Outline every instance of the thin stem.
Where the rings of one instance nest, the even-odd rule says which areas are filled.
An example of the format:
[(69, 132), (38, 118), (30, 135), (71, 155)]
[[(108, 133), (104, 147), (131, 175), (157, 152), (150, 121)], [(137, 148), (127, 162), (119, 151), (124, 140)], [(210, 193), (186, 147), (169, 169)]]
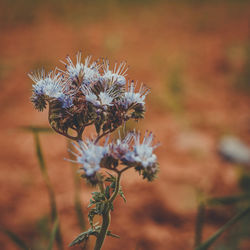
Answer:
[(130, 168), (134, 167), (132, 166), (128, 166), (124, 168), (119, 171), (119, 173), (122, 173)]
[[(39, 164), (42, 175), (46, 185), (48, 191), (51, 209), (51, 218), (53, 222), (58, 219), (55, 196), (53, 188), (51, 183), (49, 177), (45, 163), (44, 159), (40, 142), (39, 137), (39, 133), (37, 132), (33, 132), (34, 137), (35, 141), (36, 151)], [(56, 232), (56, 242), (57, 240), (58, 249), (63, 249), (63, 242), (61, 232), (59, 227), (58, 225), (58, 229)]]
[(200, 202), (198, 206), (197, 216), (196, 217), (195, 232), (195, 236), (194, 245), (195, 247), (199, 246), (202, 240), (202, 234), (204, 222), (205, 212), (205, 206), (204, 202)]
[(75, 141), (79, 140), (78, 135), (77, 137), (71, 136), (66, 133), (61, 132), (61, 131), (56, 128), (52, 126), (51, 126), (53, 130), (56, 130), (54, 131), (70, 139)]
[(108, 231), (108, 228), (110, 224), (111, 218), (110, 214), (111, 206), (112, 203), (116, 197), (119, 191), (120, 187), (120, 183), (121, 173), (119, 172), (117, 176), (116, 182), (115, 185), (115, 189), (112, 195), (106, 204), (106, 208), (105, 211), (102, 216), (102, 224), (100, 232), (97, 237), (96, 244), (94, 250), (100, 250), (103, 244)]
[(107, 234), (108, 228), (110, 224), (111, 219), (110, 212), (110, 208), (108, 208), (106, 212), (102, 215), (102, 220), (103, 220), (100, 232), (97, 237), (96, 244), (94, 248), (94, 250), (100, 250), (104, 242), (105, 238)]
[(114, 128), (108, 131), (103, 133), (97, 137), (94, 143), (96, 144), (100, 139), (106, 135), (111, 133), (115, 131), (117, 128)]
[(101, 177), (102, 176), (97, 174), (98, 182), (98, 186), (102, 194), (103, 193), (104, 195), (105, 189), (105, 185), (101, 178)]
[(112, 203), (116, 197), (119, 191), (120, 187), (121, 172), (119, 172), (117, 177), (116, 182), (115, 189), (112, 195), (109, 200), (110, 203)]
[(225, 224), (214, 234), (205, 242), (198, 246), (195, 250), (205, 250), (209, 248), (221, 235), (223, 233), (231, 226), (237, 222), (249, 213), (250, 213), (250, 207), (247, 207), (247, 208), (243, 210), (237, 214), (232, 218)]

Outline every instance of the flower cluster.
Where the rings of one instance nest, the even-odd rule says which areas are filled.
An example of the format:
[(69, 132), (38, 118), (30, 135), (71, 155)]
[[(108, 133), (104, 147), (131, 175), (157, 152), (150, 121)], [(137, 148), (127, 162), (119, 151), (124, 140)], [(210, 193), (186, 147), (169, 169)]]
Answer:
[[(136, 82), (126, 80), (127, 67), (124, 62), (111, 69), (107, 60), (99, 60), (92, 62), (89, 56), (82, 62), (81, 53), (77, 53), (75, 65), (69, 56), (66, 60), (64, 70), (58, 68), (46, 74), (44, 70), (36, 73), (30, 73), (29, 77), (34, 81), (31, 100), (37, 110), (42, 111), (48, 106), (48, 117), (51, 127), (58, 133), (72, 140), (75, 150), (69, 150), (75, 158), (68, 160), (80, 165), (83, 172), (81, 176), (93, 185), (98, 185), (100, 191), (92, 193), (89, 205), (90, 209), (88, 216), (90, 227), (87, 231), (80, 234), (70, 245), (86, 244), (90, 236), (94, 235), (96, 239), (95, 249), (101, 249), (106, 236), (119, 237), (108, 230), (110, 219), (110, 213), (113, 209), (113, 202), (118, 195), (126, 201), (120, 182), (121, 176), (125, 171), (131, 168), (138, 172), (144, 179), (151, 181), (155, 178), (159, 169), (157, 159), (154, 151), (157, 146), (153, 144), (153, 133), (147, 133), (142, 137), (139, 132), (132, 131), (123, 137), (119, 135), (117, 139), (110, 140), (110, 134), (131, 119), (136, 120), (143, 118), (145, 111), (145, 99), (149, 91), (144, 85), (137, 86)], [(96, 128), (96, 136), (91, 139), (81, 140), (85, 128), (92, 125)], [(93, 222), (96, 215), (102, 216), (102, 225)], [(100, 140), (106, 136), (106, 140), (103, 144)]]
[(104, 168), (115, 171), (122, 171), (118, 169), (118, 165), (125, 165), (125, 169), (134, 167), (138, 171), (143, 175), (143, 177), (152, 182), (158, 171), (158, 165), (156, 156), (153, 152), (157, 145), (153, 145), (153, 137), (152, 133), (146, 134), (141, 142), (139, 133), (131, 132), (123, 139), (119, 138), (113, 141), (108, 144), (107, 139), (103, 146), (98, 144), (93, 141), (89, 140), (85, 143), (81, 141), (78, 142), (79, 145), (74, 144), (77, 151), (77, 153), (72, 152), (76, 158), (75, 162), (81, 164), (81, 169), (84, 170), (86, 178), (95, 183), (96, 182), (95, 177), (100, 168)]
[[(36, 73), (30, 73), (29, 76), (34, 82), (31, 100), (37, 110), (42, 111), (48, 106), (49, 110), (49, 121), (52, 128), (57, 132), (69, 138), (77, 141), (81, 139), (84, 127), (94, 124), (98, 135), (111, 132), (120, 126), (129, 119), (133, 119), (137, 120), (143, 118), (145, 110), (145, 98), (149, 91), (142, 84), (136, 92), (136, 85), (133, 81), (129, 82), (126, 78), (127, 67), (125, 63), (115, 64), (114, 70), (110, 69), (108, 60), (98, 60), (91, 63), (91, 57), (87, 57), (82, 63), (81, 57), (81, 53), (77, 53), (75, 65), (68, 56), (65, 63), (65, 71), (57, 68), (52, 72), (46, 74), (44, 70)], [(69, 130), (74, 130), (77, 135), (72, 137)]]

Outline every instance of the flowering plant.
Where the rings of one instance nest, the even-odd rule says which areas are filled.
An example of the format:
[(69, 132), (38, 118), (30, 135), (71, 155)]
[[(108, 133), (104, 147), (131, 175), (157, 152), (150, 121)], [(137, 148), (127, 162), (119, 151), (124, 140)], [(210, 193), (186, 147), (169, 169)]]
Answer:
[[(42, 111), (48, 106), (49, 112), (48, 119), (51, 126), (56, 132), (74, 141), (75, 151), (69, 150), (76, 157), (72, 161), (81, 165), (80, 169), (84, 171), (82, 175), (91, 185), (100, 187), (98, 192), (93, 192), (89, 207), (91, 207), (88, 216), (90, 226), (89, 230), (80, 234), (70, 245), (71, 246), (82, 243), (86, 243), (90, 236), (96, 236), (95, 250), (101, 249), (106, 236), (119, 237), (108, 230), (110, 222), (110, 214), (113, 209), (113, 203), (118, 194), (126, 201), (120, 184), (121, 174), (132, 167), (141, 174), (144, 179), (151, 181), (155, 178), (158, 171), (157, 158), (153, 150), (158, 146), (153, 144), (153, 133), (146, 133), (142, 139), (140, 133), (131, 130), (123, 139), (120, 133), (117, 139), (110, 139), (110, 134), (126, 123), (130, 119), (137, 120), (143, 118), (145, 111), (145, 99), (149, 90), (141, 84), (137, 92), (136, 85), (133, 81), (129, 82), (126, 78), (127, 67), (125, 63), (116, 64), (112, 71), (107, 60), (98, 60), (91, 63), (91, 57), (87, 57), (83, 64), (80, 51), (76, 57), (76, 64), (67, 56), (65, 64), (65, 70), (57, 69), (46, 74), (44, 70), (34, 73), (30, 73), (29, 77), (34, 81), (31, 100), (38, 111)], [(85, 128), (92, 125), (96, 128), (96, 136), (83, 141), (82, 136)], [(102, 216), (102, 224), (92, 222), (97, 214)], [(103, 144), (100, 140), (105, 137)], [(104, 169), (108, 170), (108, 172), (101, 171)]]

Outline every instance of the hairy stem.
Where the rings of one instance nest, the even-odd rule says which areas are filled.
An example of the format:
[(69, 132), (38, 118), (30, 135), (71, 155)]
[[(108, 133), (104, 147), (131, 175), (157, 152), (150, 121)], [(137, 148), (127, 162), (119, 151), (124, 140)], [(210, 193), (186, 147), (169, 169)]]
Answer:
[(110, 209), (109, 207), (102, 216), (102, 221), (103, 219), (101, 229), (99, 235), (97, 237), (96, 244), (94, 250), (100, 250), (104, 242), (105, 238), (107, 234), (108, 229), (111, 219), (110, 213)]
[(115, 199), (119, 191), (120, 187), (120, 183), (121, 173), (118, 173), (118, 175), (116, 181), (115, 189), (112, 195), (108, 201), (105, 211), (102, 216), (102, 224), (100, 232), (97, 237), (96, 244), (94, 250), (100, 250), (103, 244), (108, 231), (108, 228), (110, 224), (111, 218), (110, 212), (112, 203)]

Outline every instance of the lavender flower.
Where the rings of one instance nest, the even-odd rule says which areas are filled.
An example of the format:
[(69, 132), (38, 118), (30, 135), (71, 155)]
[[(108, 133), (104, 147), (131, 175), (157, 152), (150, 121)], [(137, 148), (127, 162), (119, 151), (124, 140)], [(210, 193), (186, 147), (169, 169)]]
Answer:
[(136, 84), (134, 86), (134, 82), (132, 81), (128, 87), (128, 91), (124, 93), (124, 97), (121, 101), (121, 102), (126, 109), (127, 109), (135, 105), (140, 104), (144, 106), (145, 104), (145, 98), (146, 96), (149, 92), (149, 90), (147, 89), (141, 84), (140, 88), (138, 92), (135, 92)]
[(100, 169), (100, 165), (101, 161), (103, 158), (108, 152), (109, 148), (106, 144), (103, 146), (96, 145), (93, 141), (89, 140), (88, 139), (85, 143), (82, 141), (78, 141), (79, 147), (75, 144), (73, 144), (76, 149), (77, 149), (78, 153), (70, 152), (76, 156), (76, 163), (80, 163), (82, 165), (82, 169), (85, 171), (87, 176), (92, 176)]
[(83, 85), (81, 89), (85, 97), (86, 101), (90, 102), (91, 103), (95, 106), (99, 106), (100, 105), (100, 101), (98, 100), (97, 96), (92, 90), (90, 87), (85, 85), (84, 87)]
[[(55, 71), (45, 74), (44, 69), (40, 72), (29, 74), (29, 77), (34, 81), (33, 88), (33, 94), (31, 99), (37, 109), (42, 111), (48, 103), (49, 111), (48, 119), (51, 126), (56, 132), (70, 139), (78, 142), (78, 144), (73, 144), (77, 152), (69, 151), (75, 156), (75, 160), (68, 160), (81, 165), (80, 169), (85, 170), (81, 177), (94, 186), (98, 184), (101, 192), (93, 192), (89, 207), (92, 207), (89, 212), (88, 217), (90, 224), (90, 228), (85, 232), (80, 234), (70, 245), (71, 246), (82, 243), (86, 243), (89, 237), (93, 235), (96, 236), (96, 240), (95, 249), (101, 249), (106, 235), (116, 236), (108, 230), (110, 218), (110, 213), (113, 208), (113, 203), (118, 194), (126, 201), (122, 188), (120, 184), (121, 176), (127, 170), (132, 168), (150, 182), (154, 179), (158, 170), (157, 158), (153, 150), (158, 146), (153, 144), (153, 137), (152, 133), (146, 133), (141, 143), (140, 133), (130, 132), (122, 139), (119, 133), (118, 139), (112, 141), (108, 144), (109, 135), (121, 126), (131, 119), (137, 120), (144, 117), (146, 96), (150, 91), (141, 85), (138, 91), (135, 91), (136, 85), (133, 81), (129, 84), (126, 80), (126, 74), (127, 68), (124, 62), (119, 65), (115, 64), (114, 70), (109, 70), (109, 61), (98, 61), (91, 63), (91, 57), (87, 57), (83, 63), (81, 60), (81, 52), (76, 54), (76, 61), (75, 65), (69, 57), (66, 58), (65, 71), (56, 68)], [(93, 125), (96, 132), (96, 137), (83, 142), (82, 139), (85, 128)], [(102, 216), (102, 225), (94, 224), (94, 218), (97, 215)], [(100, 168), (113, 172), (111, 173), (104, 171), (99, 172)], [(97, 144), (101, 142), (106, 136), (106, 142), (103, 144)], [(127, 92), (125, 86), (127, 82)]]
[(91, 82), (95, 82), (99, 81), (100, 77), (99, 71), (99, 67), (96, 62), (90, 63), (91, 59), (91, 57), (86, 57), (84, 64), (81, 61), (81, 54), (79, 51), (76, 56), (76, 62), (75, 66), (74, 64), (69, 56), (66, 58), (67, 62), (68, 63), (62, 62), (66, 67), (66, 71), (61, 71), (66, 74), (71, 81), (77, 80), (80, 86), (81, 84), (90, 84)]
[(130, 150), (131, 145), (134, 134), (135, 133), (131, 132), (127, 134), (124, 139), (121, 139), (120, 132), (119, 134), (119, 138), (117, 139), (111, 144), (110, 149), (110, 153), (115, 159), (122, 160), (124, 159), (124, 157)]
[[(56, 74), (54, 70), (54, 72), (50, 72), (46, 75), (44, 70), (40, 71), (42, 72), (31, 73), (27, 75), (36, 83), (32, 85), (33, 87), (33, 93), (32, 100), (35, 106), (36, 107), (40, 110), (42, 110), (46, 105), (45, 100), (46, 102), (46, 98), (49, 99), (55, 99), (59, 100), (62, 104), (63, 109), (64, 108), (68, 108), (73, 105), (72, 96), (65, 93), (66, 91), (66, 85), (63, 85), (62, 78), (62, 76), (58, 73)], [(40, 103), (40, 102), (44, 102), (45, 103)]]
[(82, 91), (85, 96), (86, 100), (91, 103), (95, 106), (98, 107), (102, 106), (104, 107), (111, 106), (114, 104), (112, 103), (114, 99), (119, 97), (119, 92), (115, 87), (115, 85), (113, 85), (110, 87), (105, 86), (104, 90), (102, 91), (97, 95), (95, 94), (89, 86), (82, 86)]
[(152, 132), (148, 134), (146, 133), (143, 139), (142, 143), (140, 143), (140, 134), (134, 134), (133, 137), (134, 142), (133, 151), (129, 152), (125, 155), (125, 159), (130, 162), (136, 163), (140, 165), (144, 168), (146, 168), (151, 167), (157, 163), (157, 158), (155, 154), (153, 154), (154, 149), (159, 145), (152, 146), (153, 136)]

